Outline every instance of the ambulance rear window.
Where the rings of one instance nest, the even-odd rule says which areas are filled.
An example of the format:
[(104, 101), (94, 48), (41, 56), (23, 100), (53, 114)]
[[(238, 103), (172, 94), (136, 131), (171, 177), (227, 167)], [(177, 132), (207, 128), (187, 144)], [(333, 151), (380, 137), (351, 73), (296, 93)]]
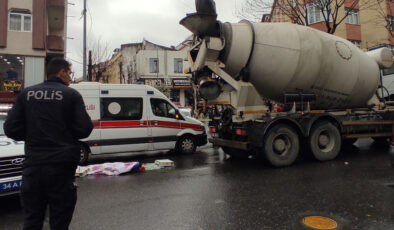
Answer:
[(102, 120), (139, 120), (142, 118), (143, 104), (143, 98), (102, 98), (101, 101), (102, 107), (101, 105), (102, 111)]

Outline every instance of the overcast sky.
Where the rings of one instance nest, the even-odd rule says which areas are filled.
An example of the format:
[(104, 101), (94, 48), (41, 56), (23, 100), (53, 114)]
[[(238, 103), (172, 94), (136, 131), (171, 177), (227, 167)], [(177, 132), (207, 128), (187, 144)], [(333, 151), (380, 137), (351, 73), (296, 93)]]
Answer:
[[(87, 34), (89, 43), (96, 41), (100, 38), (103, 44), (108, 43), (111, 55), (114, 49), (119, 48), (121, 44), (142, 42), (143, 38), (157, 44), (167, 46), (175, 46), (182, 42), (191, 33), (178, 23), (186, 14), (195, 12), (195, 0), (87, 0)], [(81, 16), (83, 8), (83, 0), (69, 0), (68, 8), (67, 29), (67, 49), (66, 58), (72, 61), (75, 77), (78, 78), (82, 76), (82, 63), (83, 19)], [(223, 22), (238, 22), (240, 19), (235, 16), (236, 9), (240, 8), (241, 5), (244, 0), (215, 0), (219, 20)]]

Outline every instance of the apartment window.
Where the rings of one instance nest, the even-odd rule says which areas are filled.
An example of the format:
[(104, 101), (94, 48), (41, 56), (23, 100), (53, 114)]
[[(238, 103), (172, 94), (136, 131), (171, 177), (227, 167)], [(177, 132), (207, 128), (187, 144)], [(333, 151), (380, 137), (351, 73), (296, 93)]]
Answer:
[(183, 59), (181, 58), (174, 58), (174, 73), (183, 73)]
[(394, 31), (394, 23), (393, 25), (394, 21), (394, 17), (390, 16), (387, 16), (386, 21), (387, 19), (387, 29), (390, 31)]
[(149, 62), (150, 73), (158, 73), (159, 71), (159, 62), (158, 58), (151, 58), (150, 57)]
[(346, 24), (360, 25), (358, 24), (360, 24), (359, 15), (359, 10), (355, 9), (346, 9), (346, 13), (348, 14), (346, 18)]
[(9, 29), (10, 31), (14, 31), (31, 32), (32, 30), (32, 17), (29, 11), (11, 11), (9, 15)]
[(361, 41), (353, 40), (348, 40), (359, 48), (361, 48)]
[(326, 9), (323, 10), (322, 8), (326, 8), (321, 6), (325, 6), (326, 2), (325, 4), (324, 2), (320, 4), (314, 3), (310, 3), (306, 5), (307, 15), (309, 25), (310, 24), (312, 24), (324, 21), (325, 21), (328, 17), (331, 22), (332, 20), (332, 18), (329, 14)]

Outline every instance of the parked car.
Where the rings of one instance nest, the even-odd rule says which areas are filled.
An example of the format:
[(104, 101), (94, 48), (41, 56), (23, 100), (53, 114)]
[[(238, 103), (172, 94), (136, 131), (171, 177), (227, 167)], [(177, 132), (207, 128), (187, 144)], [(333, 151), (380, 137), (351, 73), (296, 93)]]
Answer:
[(22, 175), (22, 166), (24, 159), (24, 142), (19, 141), (15, 141), (11, 139), (6, 137), (4, 133), (3, 126), (6, 116), (4, 115), (0, 115), (0, 196), (10, 195), (11, 194), (18, 193), (21, 185)]

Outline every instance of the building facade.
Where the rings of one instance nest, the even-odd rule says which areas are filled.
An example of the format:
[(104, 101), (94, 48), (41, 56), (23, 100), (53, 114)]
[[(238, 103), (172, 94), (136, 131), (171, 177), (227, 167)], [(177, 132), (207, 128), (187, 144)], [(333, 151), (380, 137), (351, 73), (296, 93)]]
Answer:
[[(122, 44), (120, 49), (115, 50), (114, 54), (110, 60), (105, 63), (105, 65), (99, 64), (94, 67), (95, 72), (95, 79), (103, 83), (130, 84), (146, 84), (157, 88), (163, 92), (176, 104), (183, 107), (192, 105), (194, 102), (194, 92), (192, 86), (191, 78), (190, 74), (185, 74), (184, 71), (190, 67), (187, 57), (188, 44), (191, 42), (187, 40), (176, 47), (167, 47), (155, 44), (144, 39), (141, 43)], [(101, 66), (101, 72), (99, 66)]]
[[(392, 24), (394, 12), (394, 3), (390, 0), (375, 1), (365, 0), (346, 0), (342, 6), (338, 8), (337, 22), (343, 18), (345, 19), (340, 23), (335, 32), (334, 35), (347, 39), (362, 49), (367, 50), (380, 46), (385, 46), (394, 50), (394, 41), (392, 33), (394, 27)], [(305, 24), (313, 28), (327, 32), (325, 16), (328, 18), (324, 13), (313, 0), (308, 1), (294, 0), (297, 5), (302, 8), (299, 12), (304, 12)], [(295, 19), (290, 16), (289, 10), (284, 10), (288, 1), (280, 0), (275, 0), (272, 9), (269, 19), (268, 21), (266, 15), (263, 19), (263, 21), (276, 22), (285, 22), (294, 23)], [(335, 1), (331, 1), (332, 5), (331, 9), (335, 8)], [(332, 26), (332, 18), (330, 22)], [(293, 6), (286, 6), (290, 8)], [(304, 4), (300, 2), (306, 2)]]
[(13, 91), (42, 82), (45, 75), (45, 63), (54, 57), (64, 57), (66, 33), (66, 24), (67, 0), (0, 0), (0, 79), (1, 91)]

